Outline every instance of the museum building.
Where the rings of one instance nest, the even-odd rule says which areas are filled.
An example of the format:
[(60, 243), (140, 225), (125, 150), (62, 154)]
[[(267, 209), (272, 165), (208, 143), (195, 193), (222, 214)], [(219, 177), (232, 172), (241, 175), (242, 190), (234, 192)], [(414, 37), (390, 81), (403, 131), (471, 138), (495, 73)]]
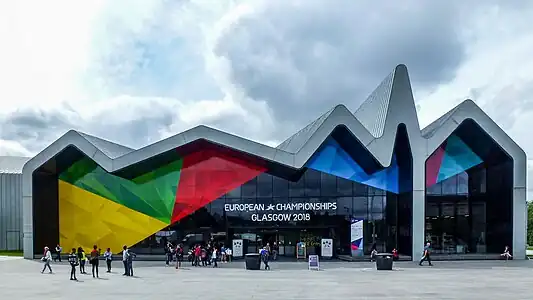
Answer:
[[(182, 243), (186, 247), (212, 240), (230, 247), (240, 246), (242, 254), (256, 251), (267, 243), (279, 244), (279, 256), (296, 257), (298, 243), (305, 242), (307, 252), (336, 257), (366, 255), (374, 245), (379, 252), (395, 249), (402, 255), (418, 259), (425, 243), (431, 241), (434, 255), (499, 254), (507, 244), (516, 258), (525, 258), (526, 238), (526, 156), (523, 150), (471, 100), (466, 100), (425, 128), (420, 129), (408, 74), (405, 65), (399, 65), (353, 113), (341, 104), (336, 106), (274, 148), (205, 126), (199, 126), (140, 149), (133, 149), (73, 130), (68, 132), (27, 162), (23, 169), (23, 231), (24, 257), (31, 258), (40, 255), (44, 246), (62, 245), (64, 249), (83, 247), (89, 250), (95, 244), (118, 253), (124, 244), (131, 247), (139, 254), (162, 254), (166, 242)], [(321, 253), (324, 241), (332, 246), (330, 254)]]

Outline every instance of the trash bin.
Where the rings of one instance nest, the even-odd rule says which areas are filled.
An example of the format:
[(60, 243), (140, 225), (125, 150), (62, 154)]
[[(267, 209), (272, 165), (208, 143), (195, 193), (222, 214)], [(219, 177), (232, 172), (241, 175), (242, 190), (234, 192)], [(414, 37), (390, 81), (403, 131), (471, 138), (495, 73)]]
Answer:
[(245, 268), (248, 270), (260, 270), (261, 264), (261, 258), (260, 254), (256, 253), (250, 253), (245, 255)]
[(376, 266), (377, 270), (392, 270), (393, 268), (393, 255), (390, 253), (379, 253), (378, 255), (377, 253), (375, 257), (376, 261)]

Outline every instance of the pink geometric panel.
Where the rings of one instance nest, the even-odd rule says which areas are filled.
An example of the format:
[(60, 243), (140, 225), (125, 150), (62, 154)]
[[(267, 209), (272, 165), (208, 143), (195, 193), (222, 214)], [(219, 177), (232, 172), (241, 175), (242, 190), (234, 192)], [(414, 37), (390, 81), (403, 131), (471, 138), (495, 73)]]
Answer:
[(437, 183), (438, 176), (443, 159), (445, 154), (444, 145), (441, 145), (428, 159), (426, 162), (426, 187), (428, 187), (433, 185)]

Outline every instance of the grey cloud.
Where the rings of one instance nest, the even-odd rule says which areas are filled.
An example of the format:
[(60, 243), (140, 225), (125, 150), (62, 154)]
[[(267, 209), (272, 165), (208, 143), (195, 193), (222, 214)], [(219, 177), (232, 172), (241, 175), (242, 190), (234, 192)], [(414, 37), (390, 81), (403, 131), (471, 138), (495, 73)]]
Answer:
[(354, 110), (381, 80), (399, 63), (408, 64), (414, 83), (419, 89), (451, 80), (464, 56), (464, 45), (458, 32), (461, 23), (457, 7), (449, 3), (441, 3), (437, 1), (410, 1), (394, 4), (389, 1), (336, 1), (334, 6), (329, 0), (301, 2), (306, 5), (298, 5), (289, 1), (269, 1), (263, 10), (243, 18), (227, 29), (219, 40), (215, 50), (218, 55), (227, 59), (230, 63), (232, 80), (251, 98), (257, 101), (266, 101), (278, 120), (288, 120), (301, 126), (301, 115), (317, 116), (338, 103), (343, 103)]
[[(0, 120), (0, 140), (15, 142), (31, 153), (37, 153), (43, 149), (70, 129), (77, 130), (134, 148), (139, 148), (158, 141), (169, 134), (176, 134), (200, 123), (192, 124), (185, 126), (178, 116), (177, 107), (172, 102), (146, 100), (141, 102), (132, 99), (122, 104), (109, 106), (109, 109), (93, 116), (89, 119), (85, 119), (75, 112), (68, 109), (50, 111), (35, 109), (20, 110)], [(204, 124), (228, 132), (261, 140), (261, 136), (257, 134), (260, 130), (254, 124), (256, 120), (262, 121), (254, 112), (254, 108), (250, 106), (250, 114), (243, 115), (232, 112), (226, 112), (208, 119), (204, 119)], [(0, 142), (0, 154), (8, 155), (23, 153), (17, 150), (3, 147)]]

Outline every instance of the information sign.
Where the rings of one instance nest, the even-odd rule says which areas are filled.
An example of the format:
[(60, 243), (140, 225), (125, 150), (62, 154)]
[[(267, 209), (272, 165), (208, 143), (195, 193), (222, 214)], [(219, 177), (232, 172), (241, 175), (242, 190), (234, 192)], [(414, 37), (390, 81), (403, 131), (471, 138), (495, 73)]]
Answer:
[(327, 258), (331, 258), (333, 255), (333, 240), (328, 238), (329, 239), (322, 239), (321, 242), (321, 256)]
[(234, 239), (232, 243), (233, 247), (233, 257), (235, 258), (239, 258), (243, 257), (243, 240), (241, 239)]
[(308, 266), (309, 270), (319, 270), (319, 256), (317, 255), (309, 255), (308, 262)]
[(298, 242), (297, 245), (297, 252), (296, 250), (297, 259), (305, 259), (306, 257), (306, 246), (304, 242)]

